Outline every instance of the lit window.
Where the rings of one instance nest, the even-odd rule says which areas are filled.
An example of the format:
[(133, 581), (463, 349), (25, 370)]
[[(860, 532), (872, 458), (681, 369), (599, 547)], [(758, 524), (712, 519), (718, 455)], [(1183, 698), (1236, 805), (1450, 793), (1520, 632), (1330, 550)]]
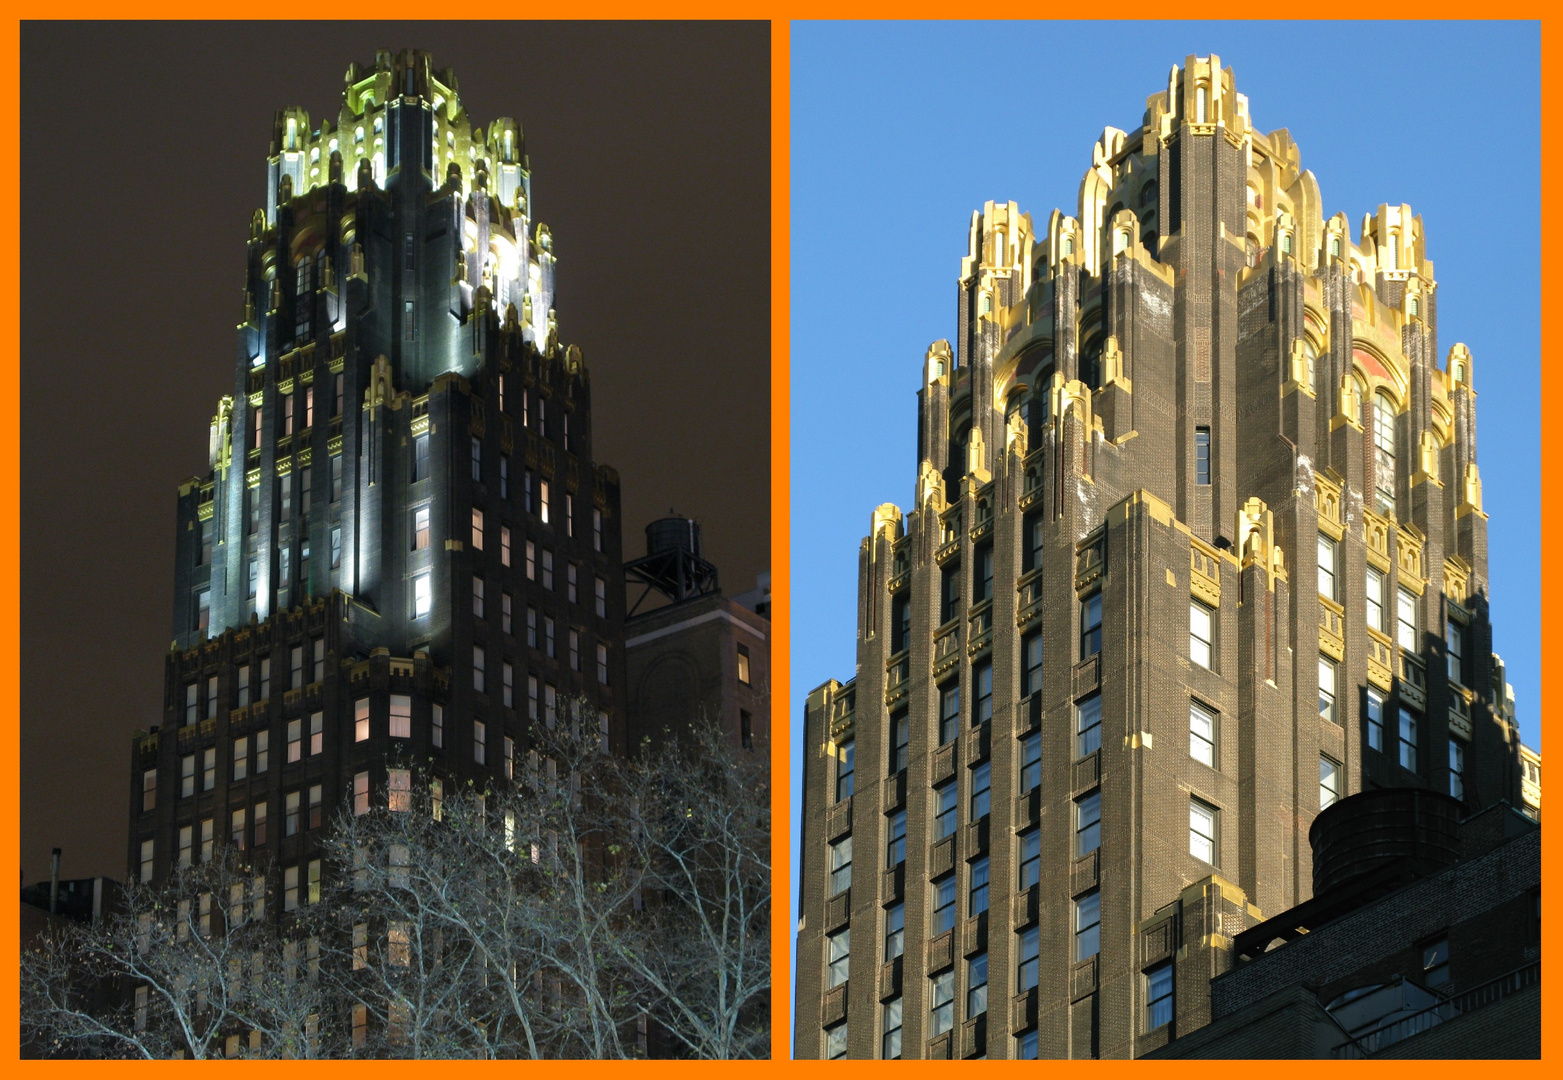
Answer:
[(389, 733), (391, 737), (411, 738), (411, 702), (410, 695), (396, 694), (391, 694), (389, 709)]
[(501, 564), (506, 567), (511, 566), (511, 529), (507, 526), (501, 526)]
[(399, 812), (410, 811), (412, 807), (411, 786), (411, 775), (408, 769), (389, 769), (388, 774), (388, 810)]
[(370, 714), (368, 698), (360, 698), (355, 701), (355, 742), (362, 742), (368, 740), (370, 736)]
[(1211, 865), (1216, 865), (1216, 826), (1217, 810), (1197, 799), (1190, 799), (1189, 851), (1193, 856)]
[(200, 821), (201, 835), (201, 861), (205, 863), (211, 860), (214, 848), (215, 822), (213, 818), (207, 818)]
[(850, 956), (850, 926), (827, 936), (827, 989), (842, 985), (847, 982)]
[(1075, 857), (1082, 857), (1100, 848), (1101, 794), (1099, 790), (1077, 798), (1074, 803), (1075, 815)]
[(750, 661), (749, 649), (744, 645), (738, 644), (737, 651), (738, 679), (740, 683), (747, 685), (751, 684)]
[(369, 788), (367, 772), (360, 772), (354, 775), (353, 784), (353, 810), (355, 816), (361, 816), (369, 812)]
[(539, 517), (543, 524), (548, 524), (550, 520), (550, 486), (548, 480), (540, 480), (539, 485)]
[(142, 802), (142, 811), (147, 812), (155, 809), (157, 781), (157, 772), (154, 768), (143, 771)]
[(296, 865), (284, 868), (283, 909), (288, 912), (295, 911), (299, 905), (299, 869)]
[(143, 883), (150, 883), (153, 877), (155, 853), (155, 840), (148, 839), (142, 842), (140, 848), (140, 865), (139, 880)]
[(232, 780), (236, 782), (246, 779), (248, 773), (249, 755), (248, 750), (249, 742), (248, 737), (240, 737), (233, 740), (232, 747)]
[(1100, 896), (1098, 891), (1094, 889), (1074, 901), (1074, 925), (1075, 945), (1074, 958), (1077, 963), (1096, 955), (1099, 951)]
[(414, 510), (413, 543), (413, 550), (421, 550), (428, 547), (430, 536), (430, 508), (425, 505)]
[(472, 545), (475, 550), (482, 550), (483, 544), (483, 532), (484, 526), (483, 513), (482, 509), (474, 508), (472, 512)]
[(316, 784), (310, 787), (308, 791), (308, 812), (307, 825), (310, 830), (321, 828), (323, 810), (322, 785)]
[(1319, 804), (1321, 811), (1336, 802), (1340, 797), (1340, 768), (1338, 764), (1326, 757), (1321, 756), (1319, 766), (1320, 781), (1319, 796)]
[(299, 830), (301, 798), (301, 792), (295, 791), (286, 794), (284, 801), (285, 814), (284, 821), (284, 836), (295, 836)]
[(1417, 747), (1417, 716), (1402, 706), (1399, 711), (1399, 762), (1406, 769), (1415, 771), (1417, 767), (1416, 757)]
[(415, 576), (413, 580), (413, 618), (422, 618), (429, 615), (432, 608), (431, 577), (429, 573), (422, 573)]
[(830, 884), (832, 895), (839, 894), (850, 886), (852, 874), (851, 870), (852, 860), (852, 837), (849, 835), (829, 845)]
[(1101, 735), (1101, 699), (1099, 693), (1095, 693), (1076, 704), (1076, 738), (1075, 755), (1077, 759), (1085, 757), (1099, 750)]
[(1153, 967), (1145, 972), (1146, 1032), (1153, 1031), (1170, 1023), (1173, 1015), (1173, 975), (1171, 962), (1167, 961)]
[(1190, 601), (1190, 659), (1195, 663), (1208, 669), (1212, 667), (1213, 619), (1213, 609), (1197, 601)]

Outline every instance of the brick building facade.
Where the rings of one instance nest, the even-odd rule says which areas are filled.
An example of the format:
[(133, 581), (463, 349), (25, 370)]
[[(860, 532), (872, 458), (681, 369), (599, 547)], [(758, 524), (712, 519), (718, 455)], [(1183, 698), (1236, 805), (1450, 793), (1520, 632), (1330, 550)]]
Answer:
[(1421, 219), (1399, 204), (1366, 215), (1355, 241), (1345, 214), (1325, 218), (1318, 185), (1285, 129), (1263, 134), (1217, 57), (1187, 57), (1132, 133), (1108, 128), (1094, 149), (1075, 218), (1055, 211), (1040, 230), (1015, 204), (989, 203), (973, 215), (958, 284), (957, 338), (928, 348), (919, 397), (916, 506), (877, 508), (859, 554), (857, 678), (816, 688), (805, 706), (796, 1054), (803, 1058), (1135, 1057), (1209, 1020), (1208, 982), (1231, 963), (1222, 941), (1310, 897), (1308, 827), (1322, 806), (1362, 790), (1418, 785), (1452, 793), (1469, 809), (1521, 798), (1519, 731), (1495, 701), (1471, 354), (1463, 344), (1439, 354), (1436, 289)]
[(155, 881), (226, 842), (253, 852), (268, 869), (273, 919), (308, 901), (321, 874), (320, 832), (346, 803), (383, 806), (417, 769), (444, 783), (504, 783), (527, 755), (531, 726), (577, 699), (588, 699), (606, 747), (624, 749), (623, 585), (618, 474), (592, 457), (591, 380), (577, 347), (561, 344), (555, 318), (552, 240), (532, 209), (529, 165), (519, 124), (504, 118), (479, 129), (463, 109), (452, 73), (411, 50), (348, 69), (341, 113), (317, 124), (298, 108), (277, 113), (268, 163), (267, 203), (252, 218), (233, 394), (221, 400), (210, 434), (210, 470), (179, 487), (173, 644), (166, 661), (164, 722), (132, 745), (129, 867), (133, 880)]

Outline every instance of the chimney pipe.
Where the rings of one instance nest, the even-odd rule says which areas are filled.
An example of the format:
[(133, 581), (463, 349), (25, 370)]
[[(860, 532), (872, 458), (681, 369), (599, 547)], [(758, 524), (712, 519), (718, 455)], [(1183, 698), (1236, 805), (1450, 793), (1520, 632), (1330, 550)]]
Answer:
[(57, 914), (57, 904), (60, 874), (61, 850), (58, 846), (52, 849), (49, 914)]

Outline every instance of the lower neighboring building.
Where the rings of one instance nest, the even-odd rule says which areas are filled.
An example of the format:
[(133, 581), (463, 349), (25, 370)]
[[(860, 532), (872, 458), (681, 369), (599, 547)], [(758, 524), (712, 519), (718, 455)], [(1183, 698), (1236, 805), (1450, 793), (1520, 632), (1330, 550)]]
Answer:
[(646, 586), (636, 606), (656, 593), (668, 603), (630, 616), (625, 625), (626, 702), (629, 746), (689, 729), (690, 724), (707, 717), (718, 722), (734, 748), (763, 751), (769, 747), (769, 574), (761, 575), (755, 589), (731, 598), (721, 592), (715, 567), (701, 557), (698, 523), (675, 515), (647, 526), (647, 555), (626, 565), (628, 581)]
[[(1314, 898), (1219, 942), (1235, 966), (1208, 983), (1182, 977), (1181, 967), (1209, 941), (1189, 938), (1186, 949), (1171, 941), (1167, 956), (1146, 967), (1145, 1037), (1165, 1043), (1144, 1056), (1156, 1058), (1532, 1058), (1540, 1055), (1540, 829), (1504, 802), (1462, 819), (1457, 801), (1426, 789), (1371, 790), (1341, 801), (1319, 815), (1310, 833), (1314, 857)], [(1209, 1002), (1209, 1023), (1183, 1031), (1186, 1009), (1172, 1004), (1185, 990)]]

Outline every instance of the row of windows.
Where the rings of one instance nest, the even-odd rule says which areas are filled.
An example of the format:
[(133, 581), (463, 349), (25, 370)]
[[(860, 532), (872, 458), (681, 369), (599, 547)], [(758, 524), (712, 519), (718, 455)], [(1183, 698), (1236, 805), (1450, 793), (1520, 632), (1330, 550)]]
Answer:
[[(272, 656), (263, 656), (252, 663), (236, 664), (233, 692), (233, 708), (241, 708), (269, 700), (272, 689)], [(307, 653), (305, 644), (292, 645), (288, 652), (287, 684), (284, 689), (301, 689), (307, 680), (317, 684), (325, 679), (325, 644), (322, 637), (311, 640)], [(202, 718), (201, 682), (192, 681), (186, 684), (183, 720), (185, 726), (195, 725)], [(220, 710), (219, 682), (218, 675), (207, 676), (205, 691), (205, 719), (215, 718)]]
[[(479, 693), (488, 693), (488, 657), (486, 647), (473, 645), (472, 681), (473, 689)], [(507, 708), (514, 708), (514, 665), (506, 658), (500, 665), (500, 689), (502, 704)], [(582, 672), (584, 663), (581, 645), (581, 631), (570, 628), (567, 637), (567, 657), (570, 671)], [(609, 685), (609, 660), (608, 645), (598, 642), (595, 646), (595, 671), (598, 684), (604, 686)], [(546, 616), (543, 621), (542, 651), (546, 657), (555, 658), (557, 649), (554, 619)], [(528, 606), (528, 646), (539, 648), (539, 639), (536, 632), (535, 609)], [(536, 719), (536, 697), (529, 692), (530, 701), (529, 718)], [(531, 675), (528, 680), (534, 689), (537, 679)]]

